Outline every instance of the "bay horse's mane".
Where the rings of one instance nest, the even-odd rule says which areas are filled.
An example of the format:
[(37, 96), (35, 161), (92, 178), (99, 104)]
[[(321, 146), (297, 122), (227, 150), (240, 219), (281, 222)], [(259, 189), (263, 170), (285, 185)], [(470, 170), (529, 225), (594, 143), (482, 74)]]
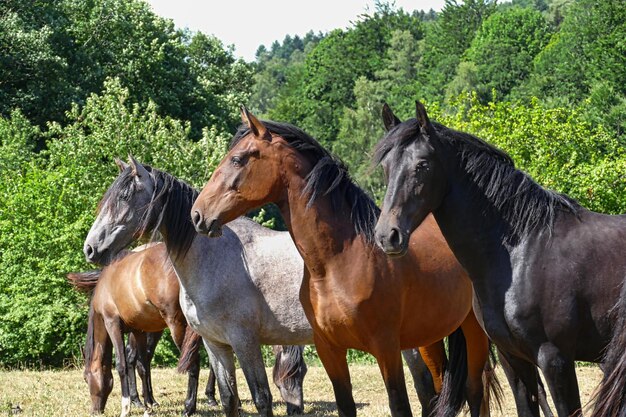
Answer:
[[(154, 185), (154, 191), (149, 204), (142, 219), (138, 232), (142, 235), (152, 230), (153, 241), (160, 224), (165, 225), (168, 231), (167, 236), (168, 252), (175, 258), (184, 256), (189, 249), (196, 235), (196, 232), (189, 214), (199, 192), (183, 181), (164, 171), (159, 170), (148, 165), (142, 164), (149, 173)], [(127, 166), (124, 170), (107, 190), (98, 206), (98, 210), (116, 210), (117, 198), (128, 199), (134, 192), (136, 185), (131, 168)]]
[[(280, 136), (287, 142), (289, 146), (307, 158), (314, 166), (305, 179), (306, 185), (303, 191), (303, 195), (308, 195), (307, 207), (311, 206), (319, 197), (329, 196), (333, 210), (339, 210), (345, 201), (350, 209), (351, 221), (355, 231), (359, 235), (363, 235), (368, 242), (374, 242), (375, 227), (380, 211), (370, 196), (353, 181), (345, 164), (337, 157), (333, 155), (327, 150), (315, 139), (299, 128), (289, 124), (263, 120), (264, 124), (270, 133)], [(230, 150), (250, 133), (249, 126), (241, 125), (230, 143)]]
[[(564, 211), (577, 215), (581, 207), (576, 201), (565, 195), (544, 188), (538, 184), (527, 174), (515, 168), (514, 162), (508, 154), (483, 140), (471, 134), (454, 130), (436, 122), (431, 122), (436, 133), (431, 139), (438, 140), (442, 145), (453, 149), (459, 157), (460, 167), (465, 173), (469, 182), (485, 196), (491, 207), (507, 221), (509, 228), (506, 239), (516, 239), (526, 235), (536, 229), (547, 228), (551, 231), (557, 211)], [(377, 145), (374, 151), (373, 162), (378, 165), (395, 146), (405, 147), (421, 135), (421, 127), (416, 119), (411, 119), (402, 124), (408, 126), (400, 138), (392, 138), (395, 128), (391, 129)]]

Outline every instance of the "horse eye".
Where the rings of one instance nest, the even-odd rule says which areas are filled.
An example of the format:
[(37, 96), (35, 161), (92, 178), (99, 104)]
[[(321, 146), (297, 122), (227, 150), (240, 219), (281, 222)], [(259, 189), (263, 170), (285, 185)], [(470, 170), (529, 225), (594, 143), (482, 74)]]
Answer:
[(429, 163), (426, 161), (419, 161), (416, 166), (416, 170), (427, 170), (429, 167)]
[(238, 167), (242, 166), (242, 162), (243, 162), (242, 158), (238, 156), (234, 156), (231, 158), (231, 162), (233, 166)]

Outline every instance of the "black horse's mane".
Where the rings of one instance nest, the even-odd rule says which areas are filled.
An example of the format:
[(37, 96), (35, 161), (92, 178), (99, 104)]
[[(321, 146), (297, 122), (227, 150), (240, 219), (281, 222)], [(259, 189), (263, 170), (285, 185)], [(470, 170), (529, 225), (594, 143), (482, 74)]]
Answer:
[[(352, 225), (357, 234), (362, 234), (368, 242), (373, 242), (375, 226), (380, 211), (370, 196), (353, 181), (345, 164), (338, 158), (325, 149), (319, 142), (299, 128), (289, 124), (270, 121), (262, 121), (270, 133), (280, 136), (294, 149), (309, 159), (314, 166), (305, 179), (306, 185), (302, 194), (308, 196), (307, 206), (310, 207), (319, 197), (329, 196), (333, 210), (339, 210), (345, 201), (350, 209)], [(230, 150), (243, 138), (250, 133), (250, 129), (245, 125), (241, 125), (230, 144)]]
[[(484, 195), (489, 203), (509, 224), (509, 237), (521, 237), (538, 228), (552, 228), (557, 211), (562, 210), (577, 215), (580, 207), (576, 201), (565, 195), (544, 188), (538, 184), (527, 174), (515, 168), (512, 158), (502, 150), (471, 134), (454, 130), (433, 121), (432, 125), (436, 134), (431, 137), (454, 150), (459, 157), (461, 168), (467, 175), (468, 180)], [(395, 137), (396, 129), (392, 129), (375, 148), (373, 161), (378, 165), (395, 146), (405, 147), (421, 135), (421, 129), (416, 119), (410, 119), (404, 123), (406, 130), (401, 137)]]
[[(167, 228), (167, 242), (168, 250), (174, 259), (185, 255), (190, 247), (196, 235), (196, 232), (189, 213), (199, 193), (198, 191), (183, 181), (166, 172), (153, 168), (149, 165), (141, 164), (149, 173), (154, 185), (154, 192), (140, 224), (139, 232), (142, 236), (153, 231), (153, 239), (161, 224)], [(115, 209), (119, 199), (129, 199), (135, 189), (136, 183), (130, 167), (127, 167), (107, 190), (100, 203), (99, 210), (106, 209)], [(103, 206), (106, 201), (108, 206)]]

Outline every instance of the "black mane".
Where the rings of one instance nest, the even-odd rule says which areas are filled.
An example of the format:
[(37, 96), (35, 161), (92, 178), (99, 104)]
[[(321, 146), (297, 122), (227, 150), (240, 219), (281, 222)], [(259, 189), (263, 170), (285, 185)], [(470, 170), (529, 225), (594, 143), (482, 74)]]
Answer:
[[(149, 204), (142, 219), (138, 232), (142, 235), (153, 232), (153, 237), (160, 226), (164, 225), (167, 232), (166, 238), (168, 249), (173, 258), (181, 257), (186, 254), (196, 236), (196, 232), (189, 213), (199, 193), (198, 191), (183, 181), (166, 172), (153, 168), (148, 165), (142, 164), (149, 173), (154, 185), (154, 191)], [(99, 205), (99, 209), (114, 209), (120, 199), (124, 199), (133, 194), (136, 185), (130, 167), (127, 167), (118, 177), (106, 192)], [(106, 201), (109, 206), (102, 206)]]
[[(471, 134), (454, 130), (437, 123), (432, 123), (435, 133), (431, 138), (452, 149), (459, 157), (460, 167), (466, 174), (469, 181), (484, 195), (491, 205), (509, 224), (509, 238), (524, 236), (538, 228), (552, 228), (557, 211), (562, 210), (577, 215), (580, 208), (577, 202), (565, 195), (544, 188), (538, 184), (527, 174), (515, 168), (512, 158), (502, 150)], [(395, 146), (405, 147), (420, 136), (420, 128), (416, 119), (410, 119), (401, 125), (408, 125), (400, 138), (395, 137), (396, 128), (392, 129), (375, 148), (373, 161), (378, 165)]]
[[(302, 193), (308, 196), (307, 206), (310, 207), (319, 197), (329, 196), (333, 210), (339, 210), (344, 202), (350, 207), (352, 225), (357, 234), (363, 234), (368, 242), (374, 242), (374, 230), (380, 211), (374, 202), (352, 179), (345, 164), (338, 158), (330, 153), (313, 138), (299, 128), (289, 124), (270, 121), (262, 121), (270, 133), (280, 136), (293, 148), (310, 160), (315, 165), (306, 177), (306, 185)], [(241, 125), (230, 144), (231, 150), (243, 138), (250, 133), (250, 129), (245, 125)]]

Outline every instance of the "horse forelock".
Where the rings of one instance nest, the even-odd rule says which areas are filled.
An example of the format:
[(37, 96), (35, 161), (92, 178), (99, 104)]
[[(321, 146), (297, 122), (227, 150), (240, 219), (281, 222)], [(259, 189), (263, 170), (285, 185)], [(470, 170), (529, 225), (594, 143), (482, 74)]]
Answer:
[(130, 193), (134, 182), (131, 173), (131, 168), (127, 167), (122, 171), (111, 185), (106, 191), (100, 200), (97, 206), (96, 213), (99, 214), (104, 211), (107, 212), (112, 212), (117, 206), (119, 199)]
[[(356, 233), (365, 237), (368, 242), (374, 242), (375, 227), (380, 211), (370, 196), (355, 183), (349, 174), (347, 166), (340, 159), (329, 152), (315, 139), (299, 128), (290, 124), (264, 120), (263, 123), (271, 134), (281, 137), (287, 144), (310, 162), (314, 166), (305, 178), (306, 185), (303, 191), (303, 197), (308, 197), (307, 206), (312, 206), (318, 198), (329, 197), (334, 210), (339, 210), (344, 202), (349, 206), (352, 224)], [(241, 125), (231, 142), (229, 149), (233, 148), (252, 132), (246, 125)]]

